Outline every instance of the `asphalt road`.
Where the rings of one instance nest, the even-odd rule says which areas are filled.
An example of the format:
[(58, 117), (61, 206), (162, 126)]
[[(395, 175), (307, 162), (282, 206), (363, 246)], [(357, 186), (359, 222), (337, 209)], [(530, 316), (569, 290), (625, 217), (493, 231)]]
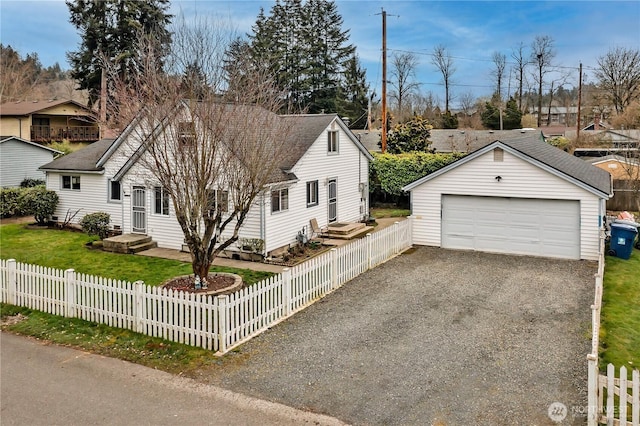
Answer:
[(554, 403), (563, 403), (570, 413), (561, 424), (584, 424), (586, 400), (586, 355), (590, 349), (590, 308), (593, 298), (595, 263), (477, 253), (422, 247), (409, 254), (404, 254), (360, 276), (320, 301), (240, 347), (237, 351), (225, 357), (222, 364), (199, 371), (197, 380), (256, 397), (303, 409), (327, 414), (353, 424), (369, 425), (554, 425), (547, 412)]
[(343, 423), (328, 417), (300, 411), (286, 406), (252, 398), (123, 361), (94, 355), (64, 347), (48, 345), (36, 340), (0, 332), (0, 422), (3, 426), (20, 425), (248, 425), (337, 425)]

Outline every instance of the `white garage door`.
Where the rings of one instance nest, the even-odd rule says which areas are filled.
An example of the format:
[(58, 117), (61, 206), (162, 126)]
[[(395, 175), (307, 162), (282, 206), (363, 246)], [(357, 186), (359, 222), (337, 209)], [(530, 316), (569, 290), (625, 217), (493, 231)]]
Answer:
[(466, 196), (442, 195), (442, 214), (441, 235), (442, 247), (447, 248), (530, 255), (549, 257), (580, 259), (580, 201)]

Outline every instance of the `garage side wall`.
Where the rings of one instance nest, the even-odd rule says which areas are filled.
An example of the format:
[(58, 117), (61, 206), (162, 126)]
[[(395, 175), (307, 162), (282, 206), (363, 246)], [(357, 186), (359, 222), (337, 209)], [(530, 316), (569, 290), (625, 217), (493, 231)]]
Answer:
[[(490, 151), (441, 175), (418, 186), (411, 191), (412, 213), (414, 218), (414, 244), (433, 246), (441, 246), (441, 202), (442, 194), (525, 198), (579, 200), (581, 220), (580, 229), (580, 259), (596, 260), (598, 255), (600, 200), (597, 196), (560, 177), (556, 176), (505, 151), (502, 161), (494, 161), (494, 152)], [(500, 182), (495, 178), (501, 176)]]

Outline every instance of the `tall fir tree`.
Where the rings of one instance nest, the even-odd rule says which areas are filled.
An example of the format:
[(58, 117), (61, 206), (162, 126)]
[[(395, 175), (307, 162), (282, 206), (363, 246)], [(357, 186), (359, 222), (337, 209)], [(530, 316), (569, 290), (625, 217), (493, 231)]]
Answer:
[(366, 81), (366, 75), (365, 71), (361, 66), (357, 56), (354, 53), (351, 58), (347, 61), (342, 82), (338, 96), (338, 113), (343, 117), (348, 117), (351, 128), (364, 128), (367, 123), (367, 119), (368, 103), (369, 99), (368, 95), (369, 87)]
[(77, 29), (82, 37), (77, 51), (66, 52), (72, 68), (71, 76), (79, 82), (79, 89), (89, 91), (89, 108), (99, 99), (101, 85), (102, 55), (118, 65), (120, 75), (125, 78), (128, 74), (136, 72), (136, 52), (134, 46), (138, 38), (138, 31), (146, 34), (153, 33), (162, 50), (168, 48), (171, 41), (171, 35), (167, 28), (171, 21), (172, 15), (168, 14), (169, 0), (77, 0), (66, 2), (70, 12), (70, 21)]
[[(359, 90), (352, 88), (354, 81), (362, 85), (359, 91), (367, 92), (366, 78), (348, 75), (350, 63), (355, 51), (353, 45), (348, 44), (349, 35), (347, 30), (342, 30), (343, 21), (333, 0), (276, 0), (268, 15), (261, 9), (245, 45), (240, 40), (230, 47), (227, 56), (230, 61), (249, 56), (255, 65), (268, 70), (277, 78), (279, 87), (288, 93), (288, 101), (299, 109), (304, 109), (312, 113), (323, 112), (331, 113), (346, 110), (347, 98)], [(230, 86), (241, 87), (238, 83), (230, 82)], [(344, 80), (351, 79), (349, 83)]]

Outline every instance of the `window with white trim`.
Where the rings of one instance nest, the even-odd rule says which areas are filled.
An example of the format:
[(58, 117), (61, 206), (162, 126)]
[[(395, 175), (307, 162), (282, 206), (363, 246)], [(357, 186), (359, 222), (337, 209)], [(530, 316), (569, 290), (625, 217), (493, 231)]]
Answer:
[(288, 210), (288, 188), (284, 188), (277, 190), (271, 190), (271, 212), (273, 213)]
[(328, 131), (328, 153), (333, 154), (337, 154), (339, 151), (339, 142), (338, 131), (335, 131), (331, 130), (333, 131)]
[(228, 212), (229, 195), (228, 191), (222, 190), (215, 190), (211, 189), (213, 190), (209, 190), (208, 200), (209, 210), (211, 215), (215, 215), (217, 211), (224, 212)]
[(318, 180), (313, 181), (306, 182), (306, 201), (307, 207), (310, 207), (318, 205), (318, 196), (319, 192), (318, 185)]
[(120, 181), (113, 180), (109, 180), (108, 188), (109, 192), (109, 196), (108, 201), (111, 202), (121, 202), (122, 200), (122, 192), (121, 185)]
[(158, 186), (154, 188), (154, 213), (160, 215), (169, 215), (169, 195), (167, 191), (164, 187)]
[(63, 175), (62, 178), (62, 189), (71, 190), (80, 190), (81, 186), (80, 185), (80, 176), (74, 175)]
[(195, 127), (193, 122), (178, 122), (178, 139), (181, 146), (190, 146), (194, 143), (196, 138)]

